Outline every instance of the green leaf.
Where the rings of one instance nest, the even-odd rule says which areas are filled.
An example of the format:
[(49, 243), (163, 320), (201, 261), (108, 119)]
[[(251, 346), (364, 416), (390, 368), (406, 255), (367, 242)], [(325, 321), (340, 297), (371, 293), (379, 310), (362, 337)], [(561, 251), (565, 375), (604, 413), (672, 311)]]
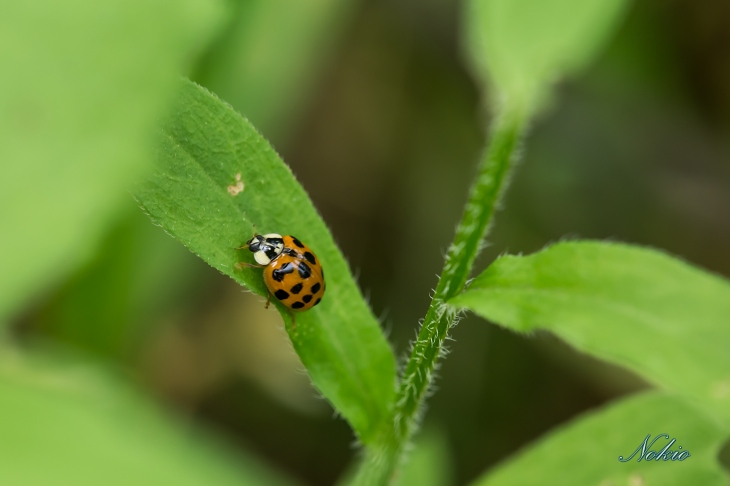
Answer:
[(469, 0), (466, 12), (465, 26), (467, 35), (467, 48), (470, 53), (478, 75), (492, 82), (498, 91), (497, 95), (509, 109), (525, 112), (533, 110), (553, 82), (562, 76), (571, 74), (591, 60), (616, 26), (629, 1), (624, 0)]
[(0, 222), (3, 236), (0, 240), (0, 321), (16, 308), (29, 294), (55, 281), (89, 255), (119, 203), (129, 197), (127, 187), (147, 166), (151, 152), (150, 135), (172, 98), (181, 67), (207, 37), (221, 14), (220, 3), (201, 0), (114, 0), (99, 2), (84, 0), (1, 3), (0, 8), (0, 58), (3, 74), (0, 78)]
[[(649, 392), (620, 401), (598, 411), (589, 413), (559, 428), (474, 482), (472, 486), (519, 486), (537, 484), (591, 485), (650, 485), (681, 486), (691, 484), (711, 486), (728, 486), (730, 482), (717, 461), (717, 456), (725, 436), (706, 416), (676, 397), (664, 393)], [(647, 435), (651, 435), (650, 443), (659, 434), (667, 434), (669, 438), (660, 438), (648, 450), (660, 451), (673, 439), (677, 439), (669, 449), (673, 451), (687, 451), (691, 454), (682, 461), (646, 460), (638, 461), (641, 451), (627, 462), (620, 462), (618, 456), (628, 459), (642, 444)]]
[(58, 360), (39, 362), (21, 358), (3, 349), (0, 364), (0, 430), (0, 483), (9, 485), (58, 486), (113, 486), (174, 484), (179, 486), (212, 484), (219, 485), (283, 485), (291, 483), (264, 467), (259, 460), (249, 456), (238, 447), (235, 454), (199, 431), (172, 421), (157, 407), (142, 399), (138, 393), (123, 383), (101, 374), (86, 363), (69, 363)]
[(390, 409), (394, 394), (395, 372), (394, 358), (376, 320), (365, 303), (333, 238), (303, 189), (276, 153), (247, 121), (207, 91), (190, 82), (185, 82), (169, 125), (165, 128), (159, 156), (159, 166), (148, 182), (136, 192), (136, 197), (155, 222), (212, 266), (262, 296), (267, 295), (261, 269), (249, 268), (238, 270), (233, 266), (240, 261), (253, 262), (251, 252), (236, 249), (252, 236), (254, 224), (257, 231), (294, 235), (312, 248), (326, 272), (327, 290), (321, 304), (308, 311), (296, 314), (296, 328), (292, 326), (288, 313), (280, 303), (274, 302), (284, 317), (291, 340), (317, 388), (352, 425), (364, 443), (370, 442)]
[(468, 289), (450, 301), (452, 305), (470, 309), (490, 320), (519, 332), (531, 332), (541, 328), (550, 330), (580, 350), (625, 367), (662, 387), (684, 394), (721, 421), (730, 431), (730, 293), (729, 282), (658, 251), (624, 244), (585, 241), (559, 243), (528, 257), (505, 256), (498, 259), (472, 283)]

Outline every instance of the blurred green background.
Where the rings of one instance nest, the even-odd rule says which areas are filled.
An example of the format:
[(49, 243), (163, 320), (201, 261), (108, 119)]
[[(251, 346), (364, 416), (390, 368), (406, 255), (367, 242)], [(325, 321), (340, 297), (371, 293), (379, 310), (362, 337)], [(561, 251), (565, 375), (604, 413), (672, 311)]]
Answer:
[[(243, 0), (231, 3), (227, 22), (192, 68), (189, 76), (233, 105), (262, 131), (294, 171), (329, 225), (397, 353), (405, 357), (436, 282), (484, 142), (483, 126), (489, 119), (481, 112), (477, 87), (466, 68), (460, 44), (460, 2), (445, 0), (322, 0), (299, 2)], [(564, 237), (611, 239), (660, 248), (730, 278), (730, 3), (720, 0), (637, 0), (597, 62), (575, 81), (561, 85), (550, 110), (535, 122), (525, 143), (523, 157), (478, 267), (483, 267), (501, 252), (530, 253)], [(350, 429), (313, 390), (287, 340), (277, 313), (211, 268), (150, 222), (129, 196), (91, 259), (69, 277), (36, 296), (11, 323), (14, 337), (29, 348), (54, 344), (109, 364), (159, 399), (171, 413), (187, 417), (307, 485), (332, 484), (356, 454)], [(430, 440), (443, 441), (445, 475), (462, 485), (547, 430), (585, 410), (647, 386), (631, 375), (577, 353), (546, 334), (524, 339), (470, 316), (453, 331), (452, 353), (444, 362), (424, 425)], [(402, 244), (383, 247), (383, 235)], [(260, 228), (285, 233), (287, 228)]]

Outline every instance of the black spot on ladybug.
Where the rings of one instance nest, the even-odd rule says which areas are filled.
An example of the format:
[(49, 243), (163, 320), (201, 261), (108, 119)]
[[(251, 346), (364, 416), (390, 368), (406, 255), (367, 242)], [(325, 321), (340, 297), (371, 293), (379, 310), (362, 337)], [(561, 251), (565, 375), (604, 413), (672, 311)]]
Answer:
[(264, 252), (269, 259), (273, 259), (277, 256), (277, 252), (275, 248), (272, 248), (270, 247), (265, 249), (264, 248)]
[(295, 257), (299, 255), (298, 254), (297, 251), (291, 248), (285, 247), (282, 251), (283, 254), (293, 256)]
[(309, 303), (312, 300), (313, 296), (311, 295), (306, 295), (302, 297), (302, 299), (305, 303)]
[(321, 298), (318, 298), (315, 302), (313, 306), (315, 306), (319, 304), (321, 300)]
[(297, 239), (298, 238), (292, 236), (292, 240), (295, 245), (300, 248), (304, 248), (304, 246), (301, 241)]
[(290, 289), (290, 292), (294, 294), (299, 294), (301, 291), (303, 287), (302, 283), (298, 283)]
[(314, 295), (315, 294), (319, 291), (321, 287), (320, 283), (316, 283), (311, 287), (311, 291)]
[(305, 304), (301, 302), (294, 302), (291, 307), (294, 309), (298, 309), (303, 308)]
[(284, 300), (288, 298), (289, 297), (289, 293), (281, 289), (280, 289), (276, 291), (274, 295), (280, 300)]
[(299, 274), (302, 279), (306, 279), (310, 277), (311, 275), (311, 271), (309, 267), (305, 262), (301, 261), (300, 261), (298, 265), (298, 268)]
[[(273, 270), (272, 274), (272, 278), (277, 282), (281, 282), (286, 274), (292, 273), (294, 270), (294, 266), (290, 262), (286, 263), (280, 268)], [(301, 274), (301, 269), (300, 272)]]
[(314, 256), (311, 252), (307, 251), (308, 252), (305, 252), (303, 256), (305, 257), (307, 261), (313, 265), (317, 264), (316, 263), (316, 260)]

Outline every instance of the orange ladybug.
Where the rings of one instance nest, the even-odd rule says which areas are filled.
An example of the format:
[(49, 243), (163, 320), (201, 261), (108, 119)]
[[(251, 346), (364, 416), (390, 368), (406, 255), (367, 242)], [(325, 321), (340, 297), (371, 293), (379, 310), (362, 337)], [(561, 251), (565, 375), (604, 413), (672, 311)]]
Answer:
[(288, 308), (295, 311), (305, 311), (319, 304), (325, 292), (324, 272), (318, 259), (310, 249), (294, 236), (282, 236), (274, 233), (262, 235), (258, 233), (241, 248), (246, 248), (253, 253), (254, 258), (258, 265), (239, 263), (239, 267), (243, 266), (264, 267), (264, 280), (269, 292), (266, 306), (268, 307), (272, 294)]

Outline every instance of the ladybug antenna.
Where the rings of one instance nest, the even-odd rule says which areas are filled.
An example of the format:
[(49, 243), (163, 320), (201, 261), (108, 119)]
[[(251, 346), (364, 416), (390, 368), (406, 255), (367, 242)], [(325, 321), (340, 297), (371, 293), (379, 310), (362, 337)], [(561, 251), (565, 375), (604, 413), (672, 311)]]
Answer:
[(248, 247), (255, 237), (257, 233), (256, 234), (255, 224), (252, 223), (253, 231), (254, 231), (251, 239), (248, 240), (245, 245), (237, 248), (236, 247), (237, 251), (239, 249), (249, 248)]

